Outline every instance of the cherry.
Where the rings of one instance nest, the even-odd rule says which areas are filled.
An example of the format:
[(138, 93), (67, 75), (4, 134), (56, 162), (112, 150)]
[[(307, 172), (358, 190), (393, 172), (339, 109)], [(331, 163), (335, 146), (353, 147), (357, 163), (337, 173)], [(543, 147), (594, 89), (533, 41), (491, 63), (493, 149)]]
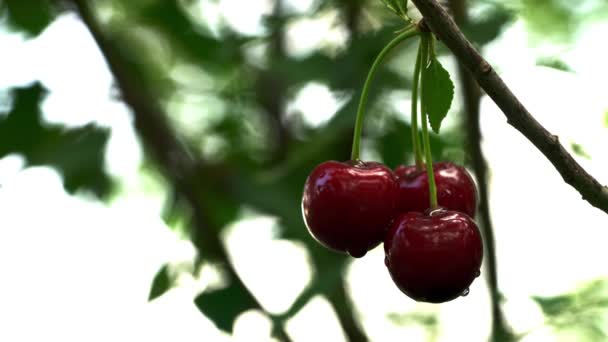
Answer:
[(469, 286), (480, 273), (483, 254), (482, 240), (477, 226), (469, 216), (460, 212), (443, 209), (437, 209), (424, 214), (413, 212), (400, 215), (392, 223), (384, 243), (385, 263), (393, 280), (399, 289), (414, 300), (435, 303), (445, 302), (460, 296), (467, 295)]
[[(472, 178), (465, 168), (449, 162), (439, 162), (433, 164), (434, 175), (437, 188), (437, 193), (438, 205), (445, 208), (462, 212), (474, 218), (476, 209), (477, 199), (477, 193), (475, 184)], [(416, 166), (400, 166), (395, 169), (395, 174), (398, 176), (400, 188), (400, 195), (398, 207), (401, 212), (407, 212), (414, 211), (423, 213), (429, 208), (429, 188), (426, 170), (416, 170)]]
[(398, 185), (396, 177), (390, 169), (380, 163), (372, 162), (349, 161), (345, 162), (327, 161), (317, 166), (308, 177), (305, 184), (302, 203), (304, 219), (310, 233), (321, 244), (336, 251), (345, 252), (354, 257), (362, 257), (371, 249), (378, 245), (383, 239), (391, 221), (396, 216), (396, 206), (398, 195)]

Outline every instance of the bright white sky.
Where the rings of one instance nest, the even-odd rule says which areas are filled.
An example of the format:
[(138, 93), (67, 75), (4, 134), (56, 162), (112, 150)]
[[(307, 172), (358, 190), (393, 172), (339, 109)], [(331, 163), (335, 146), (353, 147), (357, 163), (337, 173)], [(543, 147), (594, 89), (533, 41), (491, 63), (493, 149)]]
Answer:
[[(58, 18), (39, 38), (26, 42), (17, 34), (0, 33), (0, 89), (40, 80), (52, 91), (44, 104), (45, 119), (77, 126), (93, 121), (113, 128), (107, 158), (110, 172), (121, 179), (122, 194), (109, 204), (100, 204), (84, 196), (70, 197), (64, 192), (58, 173), (48, 168), (23, 168), (23, 162), (17, 155), (0, 159), (0, 267), (3, 279), (0, 289), (0, 341), (267, 341), (270, 323), (257, 312), (250, 312), (238, 318), (233, 339), (217, 331), (192, 305), (193, 296), (215, 280), (209, 268), (202, 280), (180, 277), (180, 286), (150, 304), (146, 301), (152, 277), (163, 263), (184, 264), (195, 254), (192, 247), (172, 234), (159, 217), (164, 191), (158, 179), (140, 173), (141, 152), (134, 135), (126, 107), (110, 99), (110, 75), (91, 37), (73, 15)], [(517, 329), (523, 332), (543, 322), (539, 309), (528, 297), (532, 295), (553, 295), (576, 288), (583, 281), (608, 276), (602, 260), (608, 260), (608, 217), (579, 199), (579, 195), (562, 181), (548, 162), (524, 139), (508, 125), (497, 108), (486, 98), (483, 103), (484, 148), (492, 169), (492, 211), (497, 232), (501, 288), (508, 299), (506, 312)], [(603, 126), (608, 100), (604, 93), (608, 70), (601, 67), (608, 58), (608, 51), (597, 49), (608, 33), (608, 24), (589, 26), (572, 49), (561, 56), (577, 73), (571, 74), (535, 66), (536, 57), (544, 51), (530, 47), (522, 23), (517, 23), (486, 50), (486, 55), (533, 114), (565, 143), (579, 142), (593, 159), (579, 161), (603, 183), (608, 183), (608, 128)], [(441, 306), (415, 304), (397, 291), (384, 268), (380, 248), (353, 263), (349, 271), (350, 284), (365, 325), (374, 341), (423, 340), (426, 333), (420, 326), (398, 327), (385, 318), (386, 312), (403, 313), (415, 309), (438, 313), (443, 324), (440, 341), (481, 341), (488, 332), (482, 328), (490, 323), (485, 282), (476, 280), (469, 296)], [(244, 279), (270, 312), (283, 312), (311, 277), (305, 250), (288, 242), (273, 240), (274, 220), (245, 213), (247, 219), (232, 226), (227, 236), (228, 245)], [(295, 341), (344, 341), (332, 310), (325, 299), (316, 298), (287, 326)], [(324, 84), (314, 83), (304, 88), (292, 105), (302, 111), (311, 125), (323, 125), (340, 106)], [(243, 11), (243, 1), (221, 0), (217, 16), (224, 12), (230, 23), (243, 32), (254, 33), (260, 31), (259, 16), (269, 11), (268, 1), (252, 1), (252, 11)], [(323, 23), (306, 25), (308, 36), (342, 37)], [(549, 332), (541, 329), (528, 336), (527, 341), (555, 341)], [(303, 11), (312, 1), (298, 1), (291, 10)], [(240, 6), (242, 18), (234, 19), (234, 6)], [(329, 113), (314, 107), (311, 103), (334, 109)], [(307, 49), (294, 46), (295, 55)]]

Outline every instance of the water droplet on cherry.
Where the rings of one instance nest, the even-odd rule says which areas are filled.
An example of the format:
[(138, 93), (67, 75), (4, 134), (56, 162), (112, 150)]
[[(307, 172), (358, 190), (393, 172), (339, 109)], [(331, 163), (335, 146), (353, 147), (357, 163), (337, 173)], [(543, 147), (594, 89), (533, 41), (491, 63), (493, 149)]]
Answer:
[(480, 270), (477, 270), (475, 274), (475, 276), (476, 278), (480, 276), (481, 273)]
[(468, 288), (464, 290), (461, 294), (462, 297), (466, 297), (470, 292), (470, 291)]

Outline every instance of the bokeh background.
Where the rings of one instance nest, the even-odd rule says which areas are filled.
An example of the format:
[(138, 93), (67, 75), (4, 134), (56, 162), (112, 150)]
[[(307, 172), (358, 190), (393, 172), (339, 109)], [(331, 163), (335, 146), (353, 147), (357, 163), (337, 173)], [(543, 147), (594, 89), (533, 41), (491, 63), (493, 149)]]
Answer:
[[(480, 144), (488, 165), (489, 208), (495, 239), (497, 286), (488, 286), (489, 267), (473, 284), (469, 295), (439, 306), (410, 301), (394, 287), (385, 268), (381, 246), (357, 260), (326, 251), (310, 238), (301, 218), (301, 191), (308, 172), (322, 160), (348, 160), (358, 97), (368, 69), (378, 52), (404, 24), (377, 0), (0, 0), (0, 341), (608, 341), (608, 216), (584, 202), (532, 145), (508, 125), (497, 107), (485, 96), (470, 98), (476, 91), (446, 49), (439, 44), (441, 60), (456, 82), (456, 98), (441, 135), (431, 137), (435, 159), (456, 161), (474, 169), (475, 150)], [(466, 33), (540, 122), (556, 134), (586, 168), (604, 184), (608, 183), (608, 70), (607, 62), (608, 2), (600, 0), (565, 1), (561, 0), (451, 0), (446, 3)], [(393, 53), (373, 84), (363, 142), (363, 159), (381, 161), (392, 167), (412, 161), (409, 128), (410, 88), (416, 45), (410, 41)], [(479, 123), (484, 140), (475, 139), (472, 119)]]

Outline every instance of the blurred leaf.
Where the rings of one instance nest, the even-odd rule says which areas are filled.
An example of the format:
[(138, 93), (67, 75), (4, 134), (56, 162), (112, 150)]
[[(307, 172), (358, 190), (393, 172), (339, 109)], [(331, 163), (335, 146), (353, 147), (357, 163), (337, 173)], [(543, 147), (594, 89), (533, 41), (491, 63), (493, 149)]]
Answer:
[(521, 17), (525, 19), (529, 29), (538, 38), (543, 39), (550, 39), (558, 41), (569, 40), (573, 37), (576, 32), (577, 27), (579, 23), (577, 20), (573, 6), (567, 2), (559, 0), (522, 0), (523, 7), (520, 12)]
[(0, 117), (0, 157), (12, 153), (18, 153), (24, 156), (28, 165), (46, 165), (55, 167), (62, 175), (66, 190), (72, 193), (81, 189), (90, 190), (101, 198), (109, 192), (111, 185), (110, 180), (104, 169), (104, 154), (109, 134), (108, 130), (91, 124), (81, 127), (68, 129), (60, 125), (52, 125), (44, 123), (41, 118), (40, 104), (47, 91), (37, 83), (25, 88), (17, 88), (13, 90), (13, 107), (6, 117)]
[(329, 297), (331, 293), (337, 286), (341, 286), (341, 280), (343, 280), (344, 274), (344, 269), (347, 259), (343, 257), (338, 257), (324, 264), (322, 269), (318, 267), (316, 275), (313, 280), (298, 297), (287, 312), (282, 317), (287, 319), (294, 316), (296, 314), (314, 297), (320, 294), (324, 294)]
[(572, 142), (571, 145), (571, 147), (574, 153), (577, 155), (586, 159), (591, 159), (591, 157), (585, 150), (582, 145)]
[(604, 126), (607, 127), (608, 127), (608, 111), (606, 111), (604, 115)]
[[(191, 20), (180, 6), (177, 1), (155, 1), (149, 2), (148, 6), (142, 9), (135, 1), (128, 1), (124, 5), (133, 6), (132, 11), (133, 17), (137, 18), (141, 23), (163, 33), (174, 49), (178, 50), (183, 53), (190, 61), (216, 71), (225, 71), (242, 62), (241, 51), (242, 45), (252, 39), (240, 36), (224, 31), (221, 39), (217, 39), (205, 33), (201, 26)], [(134, 24), (131, 22), (126, 22), (127, 27)]]
[(168, 197), (165, 200), (161, 213), (161, 217), (166, 224), (170, 227), (174, 227), (183, 217), (183, 212), (185, 209), (185, 205), (182, 198), (175, 190), (169, 191)]
[(467, 37), (472, 41), (480, 46), (482, 46), (496, 39), (501, 33), (507, 24), (513, 21), (515, 17), (514, 12), (502, 6), (495, 6), (491, 10), (484, 12), (481, 16), (471, 19), (463, 29)]
[(408, 156), (411, 156), (412, 144), (410, 130), (410, 125), (406, 124), (402, 121), (392, 117), (390, 122), (387, 126), (386, 132), (379, 140), (379, 150), (383, 163), (392, 168), (404, 163), (408, 160)]
[(542, 58), (538, 60), (536, 64), (540, 66), (544, 66), (547, 67), (566, 72), (573, 72), (573, 70), (563, 61), (559, 59), (555, 58)]
[(152, 284), (150, 291), (148, 300), (151, 301), (161, 296), (171, 288), (171, 284), (172, 282), (169, 273), (168, 266), (164, 265), (158, 272), (154, 278)]
[(240, 203), (236, 202), (224, 193), (211, 189), (207, 189), (207, 191), (202, 192), (208, 213), (207, 214), (213, 226), (223, 229), (238, 218), (239, 211), (241, 207)]
[(548, 316), (552, 316), (557, 315), (561, 313), (572, 306), (575, 301), (574, 297), (570, 295), (562, 295), (564, 296), (548, 297), (531, 297), (541, 308), (544, 314)]
[(608, 309), (608, 280), (601, 279), (586, 284), (579, 290), (573, 293), (550, 297), (531, 297), (541, 308), (543, 312), (547, 317), (546, 324), (547, 325), (557, 330), (575, 330), (588, 336), (601, 337), (607, 336), (603, 319)]
[(240, 283), (231, 282), (229, 286), (220, 290), (208, 291), (201, 293), (195, 300), (195, 304), (201, 312), (215, 323), (218, 328), (228, 333), (232, 332), (234, 322), (240, 313), (250, 309), (254, 309), (258, 306), (245, 288), (239, 285)]
[(435, 133), (439, 133), (442, 121), (446, 116), (451, 106), (454, 95), (454, 86), (448, 72), (435, 57), (431, 57), (430, 63), (423, 71), (422, 76), (423, 80), (422, 97), (425, 101), (424, 106), (428, 114), (430, 124)]
[(436, 314), (431, 313), (427, 313), (417, 312), (404, 314), (400, 313), (392, 312), (387, 314), (387, 318), (392, 322), (396, 324), (401, 326), (413, 324), (426, 326), (428, 328), (438, 328), (439, 321)]
[(50, 24), (53, 19), (54, 14), (51, 8), (50, 1), (48, 0), (4, 0), (0, 2), (0, 12), (7, 20), (10, 27), (16, 30), (22, 31), (31, 36), (35, 36), (39, 34)]

